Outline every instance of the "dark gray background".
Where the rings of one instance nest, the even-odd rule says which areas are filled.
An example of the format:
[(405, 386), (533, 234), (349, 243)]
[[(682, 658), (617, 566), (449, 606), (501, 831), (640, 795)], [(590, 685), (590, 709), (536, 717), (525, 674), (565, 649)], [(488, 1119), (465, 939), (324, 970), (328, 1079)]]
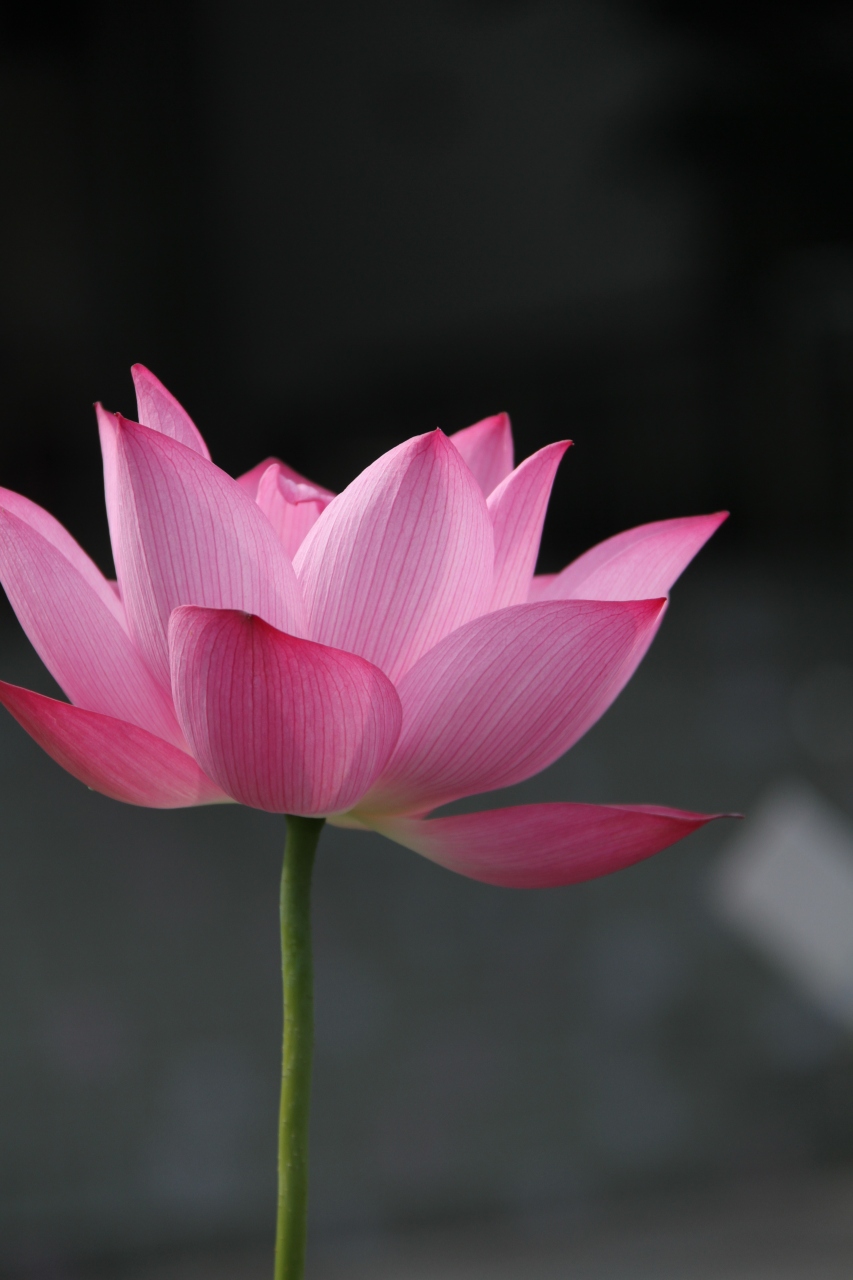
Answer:
[[(273, 451), (333, 489), (397, 440), (439, 424), (450, 431), (501, 408), (512, 413), (520, 457), (556, 437), (575, 438), (556, 488), (540, 563), (555, 569), (594, 540), (635, 522), (730, 506), (734, 516), (680, 586), (654, 651), (615, 708), (573, 753), (518, 795), (746, 809), (770, 781), (794, 771), (853, 813), (850, 768), (822, 763), (797, 740), (791, 706), (821, 664), (852, 662), (849, 591), (853, 310), (853, 24), (845, 5), (494, 2), (291, 6), (271, 3), (5, 5), (0, 23), (0, 245), (0, 481), (49, 506), (109, 570), (93, 400), (133, 414), (128, 365), (147, 362), (193, 413), (221, 466), (238, 472)], [(853, 1053), (846, 1037), (711, 917), (706, 877), (725, 832), (714, 829), (615, 879), (545, 894), (511, 894), (462, 881), (377, 838), (328, 831), (317, 868), (318, 1032), (313, 1213), (320, 1236), (438, 1222), (566, 1214), (611, 1196), (692, 1184), (701, 1189), (829, 1168), (853, 1160)], [(185, 1245), (270, 1238), (279, 1021), (276, 912), (282, 821), (238, 809), (160, 814), (120, 808), (61, 774), (7, 717), (0, 723), (0, 1260), (17, 1275)], [(1, 676), (49, 690), (4, 604)]]

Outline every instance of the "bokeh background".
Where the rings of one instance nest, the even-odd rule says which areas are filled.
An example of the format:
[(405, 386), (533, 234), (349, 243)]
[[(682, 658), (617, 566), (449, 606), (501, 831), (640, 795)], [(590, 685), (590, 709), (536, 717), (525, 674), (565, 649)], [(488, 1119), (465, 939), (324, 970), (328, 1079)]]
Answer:
[[(646, 802), (748, 812), (779, 778), (805, 779), (842, 817), (853, 814), (853, 361), (853, 17), (847, 4), (615, 0), (420, 0), (303, 6), (257, 0), (84, 3), (7, 0), (0, 11), (0, 482), (44, 504), (110, 569), (93, 400), (134, 416), (129, 364), (147, 363), (192, 412), (219, 464), (236, 474), (272, 452), (334, 490), (387, 447), (437, 424), (449, 432), (505, 408), (512, 415), (519, 458), (557, 437), (575, 440), (556, 484), (539, 567), (554, 570), (594, 541), (637, 522), (728, 507), (733, 517), (680, 583), (656, 647), (616, 706), (565, 761), (497, 802), (522, 798)], [(839, 1183), (853, 1166), (853, 1041), (847, 1028), (715, 912), (709, 878), (733, 829), (719, 826), (614, 879), (548, 893), (514, 894), (463, 881), (377, 838), (328, 831), (316, 886), (318, 1042), (313, 1138), (315, 1248), (417, 1230), (569, 1228), (612, 1205)], [(280, 1018), (276, 912), (282, 820), (246, 811), (135, 812), (88, 792), (45, 758), (4, 712), (0, 743), (0, 1264), (13, 1277), (123, 1273), (149, 1259), (270, 1247)], [(2, 677), (51, 691), (4, 601), (0, 639)]]

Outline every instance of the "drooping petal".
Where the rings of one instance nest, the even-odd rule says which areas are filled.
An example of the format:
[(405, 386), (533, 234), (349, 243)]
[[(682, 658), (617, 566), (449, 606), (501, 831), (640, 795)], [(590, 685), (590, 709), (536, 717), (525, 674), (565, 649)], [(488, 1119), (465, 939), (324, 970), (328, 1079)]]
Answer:
[(526, 601), (538, 554), (544, 520), (556, 470), (571, 441), (562, 441), (545, 447), (529, 457), (493, 490), (486, 502), (493, 520), (495, 541), (495, 565), (493, 589), (489, 609), (494, 610)]
[(271, 522), (288, 556), (292, 559), (308, 532), (334, 495), (307, 482), (298, 482), (288, 477), (282, 465), (273, 462), (259, 481), (256, 498), (257, 504)]
[(565, 803), (545, 803), (425, 820), (401, 818), (378, 819), (370, 825), (389, 838), (453, 871), (485, 883), (512, 888), (545, 888), (572, 884), (616, 872), (658, 852), (716, 818), (734, 815), (697, 813), (644, 805), (600, 805)]
[(330, 500), (335, 495), (330, 491), (305, 478), (299, 473), (276, 457), (268, 457), (245, 473), (237, 477), (237, 481), (249, 494), (254, 500), (257, 496), (258, 486), (261, 478), (271, 465), (279, 466), (283, 475), (295, 483), (309, 485)]
[(170, 627), (174, 699), (189, 745), (204, 770), (239, 802), (265, 810), (305, 815), (321, 815), (352, 807), (384, 768), (399, 734), (402, 712), (395, 688), (379, 669), (355, 655), (289, 636), (244, 613), (188, 607), (175, 610)]
[(119, 581), (132, 635), (159, 680), (170, 690), (167, 627), (172, 609), (184, 604), (238, 609), (259, 615), (279, 629), (303, 635), (304, 619), (300, 590), (291, 563), (267, 519), (239, 485), (217, 467), (173, 439), (117, 416), (101, 413), (102, 431), (110, 435), (107, 474), (114, 473), (113, 523)]
[(87, 786), (116, 800), (152, 808), (175, 808), (228, 801), (228, 797), (201, 771), (193, 758), (184, 751), (130, 723), (52, 699), (8, 683), (0, 682), (0, 701), (37, 743), (62, 767)]
[(141, 364), (135, 364), (131, 370), (136, 392), (139, 419), (139, 423), (174, 439), (197, 453), (205, 459), (210, 460), (210, 453), (201, 434), (190, 417), (177, 400), (155, 376)]
[(61, 523), (45, 510), (24, 496), (0, 487), (0, 507), (28, 525), (57, 549), (99, 597), (120, 624), (126, 628), (127, 624), (124, 609), (112, 583), (106, 578)]
[(18, 504), (4, 503), (0, 510), (0, 579), (22, 626), (45, 665), (75, 705), (130, 722), (174, 743), (183, 742), (168, 693), (158, 684), (115, 612), (123, 612), (120, 601), (106, 579), (95, 580), (97, 570), (78, 548), (74, 563), (59, 549), (65, 540), (52, 541), (9, 509)]
[(569, 749), (605, 711), (628, 680), (659, 622), (663, 600), (638, 602), (543, 602), (516, 606), (480, 617), (445, 638), (413, 667), (397, 685), (403, 707), (403, 729), (388, 768), (358, 808), (365, 813), (394, 812), (422, 813), (455, 799), (516, 783), (542, 770)]
[(402, 443), (372, 464), (326, 508), (301, 545), (293, 563), (303, 587), (309, 636), (317, 641), (361, 655), (381, 668), (394, 681), (445, 635), (485, 609), (491, 589), (493, 566), (493, 531), (483, 494), (456, 450), (439, 430)]
[(486, 498), (512, 472), (514, 464), (514, 451), (510, 420), (505, 412), (482, 420), (453, 434), (449, 438), (460, 453), (477, 480)]
[(543, 598), (557, 599), (636, 600), (666, 594), (695, 555), (727, 517), (727, 511), (710, 515), (660, 521), (630, 529), (595, 546), (566, 567), (550, 584)]

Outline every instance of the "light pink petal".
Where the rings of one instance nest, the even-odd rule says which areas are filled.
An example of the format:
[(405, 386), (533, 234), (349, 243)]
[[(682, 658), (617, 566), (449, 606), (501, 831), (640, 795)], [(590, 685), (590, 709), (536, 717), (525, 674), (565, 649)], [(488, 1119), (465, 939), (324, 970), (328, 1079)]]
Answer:
[(403, 707), (403, 728), (390, 765), (358, 809), (366, 813), (395, 812), (422, 813), (460, 797), (513, 784), (539, 772), (569, 749), (606, 710), (636, 668), (636, 654), (644, 652), (660, 618), (664, 601), (637, 602), (545, 602), (521, 605), (482, 616), (445, 638), (413, 667), (397, 685)]
[(240, 803), (275, 812), (321, 815), (352, 807), (384, 768), (398, 736), (402, 713), (396, 690), (380, 670), (357, 656), (280, 633), (259, 619), (236, 612), (182, 607), (173, 614), (170, 629), (175, 704), (190, 746), (203, 769)]
[(91, 580), (97, 571), (92, 563), (86, 576), (77, 568), (82, 552), (73, 563), (56, 544), (11, 511), (8, 506), (0, 507), (0, 578), (22, 626), (42, 660), (74, 705), (129, 721), (171, 742), (183, 742), (168, 693), (158, 684), (115, 613), (121, 605), (105, 578), (96, 587)]
[(493, 531), (483, 494), (457, 451), (440, 430), (408, 440), (377, 460), (326, 508), (301, 545), (293, 563), (303, 587), (310, 637), (322, 643), (354, 652), (376, 664), (394, 681), (445, 635), (485, 609), (491, 590), (493, 567)]
[(535, 575), (532, 579), (529, 585), (527, 598), (528, 602), (536, 602), (547, 598), (552, 585), (558, 574), (549, 574)]
[(28, 525), (61, 553), (102, 601), (123, 627), (127, 626), (125, 613), (118, 594), (94, 563), (59, 521), (35, 503), (21, 495), (4, 488), (0, 488), (0, 507)]
[(628, 530), (595, 546), (566, 567), (549, 585), (546, 598), (613, 600), (642, 599), (665, 594), (699, 550), (727, 517), (727, 511), (705, 516), (681, 518), (651, 523)]
[(0, 701), (20, 724), (55, 761), (85, 785), (116, 800), (154, 808), (178, 808), (226, 801), (228, 797), (203, 774), (192, 757), (177, 747), (133, 724), (65, 703), (4, 682), (0, 682)]
[(493, 610), (526, 601), (538, 554), (543, 524), (556, 470), (571, 442), (563, 441), (545, 447), (528, 458), (494, 489), (486, 502), (493, 520), (495, 541), (495, 566), (493, 591), (489, 607)]
[(236, 609), (259, 615), (282, 631), (305, 633), (301, 595), (291, 563), (269, 522), (243, 489), (220, 469), (171, 438), (114, 415), (102, 414), (102, 430), (113, 435), (108, 448), (114, 452), (115, 485), (114, 542), (121, 592), (134, 640), (167, 690), (171, 687), (167, 632), (172, 609), (184, 604)]
[(248, 471), (235, 478), (237, 482), (250, 496), (254, 500), (256, 499), (259, 482), (264, 473), (272, 465), (286, 466), (280, 459), (273, 457), (268, 457), (257, 464)]
[(176, 440), (210, 461), (210, 453), (201, 434), (190, 417), (177, 400), (155, 376), (141, 364), (135, 364), (131, 370), (136, 392), (139, 419), (139, 423)]
[(318, 492), (330, 500), (335, 494), (307, 479), (276, 457), (269, 457), (238, 477), (237, 481), (250, 495), (254, 500), (257, 496), (258, 486), (261, 478), (271, 465), (277, 465), (281, 470), (281, 474), (296, 483), (309, 485)]
[(273, 463), (267, 468), (258, 485), (256, 499), (257, 504), (270, 521), (291, 560), (310, 529), (334, 496), (304, 481), (295, 481), (288, 476), (281, 464)]
[(449, 869), (479, 881), (510, 888), (545, 888), (572, 884), (618, 871), (662, 850), (716, 818), (734, 815), (695, 813), (653, 806), (547, 803), (424, 820), (402, 818), (377, 820), (373, 825), (381, 833)]
[[(119, 563), (121, 553), (120, 538), (121, 521), (119, 516), (120, 502), (118, 472), (118, 447), (115, 415), (105, 410), (101, 403), (96, 403), (95, 408), (99, 432), (104, 474), (105, 501), (113, 558), (118, 580), (120, 581), (122, 573)], [(118, 592), (121, 596), (121, 588), (119, 584)]]
[(505, 412), (484, 419), (453, 434), (449, 437), (473, 473), (486, 497), (512, 472), (514, 464), (514, 451), (510, 420)]

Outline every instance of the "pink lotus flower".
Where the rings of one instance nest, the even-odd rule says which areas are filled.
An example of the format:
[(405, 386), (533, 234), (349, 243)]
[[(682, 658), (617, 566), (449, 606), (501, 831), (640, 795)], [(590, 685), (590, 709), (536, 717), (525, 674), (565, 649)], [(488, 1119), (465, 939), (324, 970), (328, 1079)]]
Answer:
[(542, 525), (555, 471), (569, 443), (550, 444), (513, 469), (513, 444), (506, 414), (486, 419), (449, 438), (439, 430), (410, 439), (379, 458), (336, 497), (272, 458), (235, 480), (215, 466), (190, 416), (152, 374), (134, 367), (140, 424), (99, 409), (108, 516), (118, 580), (110, 583), (54, 517), (22, 496), (0, 489), (0, 577), (22, 625), (69, 703), (0, 682), (0, 701), (54, 759), (91, 788), (124, 802), (166, 808), (228, 801), (377, 831), (456, 871), (495, 884), (526, 887), (563, 884), (614, 871), (663, 848), (705, 823), (709, 816), (658, 807), (543, 804), (431, 819), (425, 814), (461, 797), (517, 783), (545, 768), (575, 743), (615, 699), (643, 657), (661, 621), (672, 582), (722, 521), (724, 514), (659, 522), (628, 531), (590, 550), (557, 575), (533, 577)]

